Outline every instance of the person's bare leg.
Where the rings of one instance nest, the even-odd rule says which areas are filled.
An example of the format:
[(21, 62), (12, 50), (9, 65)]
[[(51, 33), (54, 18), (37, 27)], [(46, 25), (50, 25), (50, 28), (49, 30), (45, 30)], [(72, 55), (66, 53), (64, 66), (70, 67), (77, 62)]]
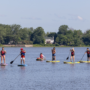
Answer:
[(90, 61), (90, 56), (89, 59), (88, 61)]
[(6, 64), (5, 55), (3, 56), (4, 60), (4, 64)]
[(22, 63), (22, 58), (21, 60), (21, 65)]
[(1, 65), (3, 61), (3, 56), (1, 56)]
[(23, 64), (25, 64), (25, 59), (23, 59)]
[(56, 56), (54, 56), (54, 60), (56, 60)]
[(71, 55), (70, 61), (72, 62), (72, 57)]
[(53, 62), (53, 58), (54, 58), (52, 55), (52, 60)]
[(75, 62), (75, 56), (73, 56), (73, 62)]

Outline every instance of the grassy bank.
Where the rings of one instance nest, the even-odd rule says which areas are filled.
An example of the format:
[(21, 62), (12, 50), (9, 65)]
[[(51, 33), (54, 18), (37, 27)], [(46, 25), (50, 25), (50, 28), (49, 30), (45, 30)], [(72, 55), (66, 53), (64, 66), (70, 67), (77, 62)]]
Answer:
[[(86, 45), (88, 46), (85, 45), (75, 46), (69, 46), (56, 44), (33, 44), (32, 48), (33, 47), (90, 47), (90, 45)], [(1, 44), (0, 43), (0, 47), (17, 47), (15, 46), (5, 46)], [(21, 45), (22, 46), (16, 46), (19, 47), (25, 47)]]
[(0, 47), (4, 47), (4, 45), (0, 44)]
[(33, 47), (90, 47), (90, 45), (86, 45), (88, 46), (85, 45), (75, 46), (68, 46), (64, 45), (52, 44), (33, 44)]
[(73, 46), (69, 46), (61, 45), (62, 46), (55, 44), (33, 44), (33, 47), (71, 47)]

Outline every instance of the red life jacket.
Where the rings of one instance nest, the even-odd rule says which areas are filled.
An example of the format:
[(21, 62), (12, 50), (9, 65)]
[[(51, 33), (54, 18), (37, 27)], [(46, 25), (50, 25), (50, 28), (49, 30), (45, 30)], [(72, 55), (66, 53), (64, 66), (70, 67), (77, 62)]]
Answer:
[(90, 54), (90, 51), (87, 51), (87, 54)]
[(21, 51), (21, 56), (25, 56), (25, 51)]
[(40, 58), (43, 58), (43, 55), (41, 53)]
[(71, 51), (71, 55), (74, 55), (74, 51)]
[(1, 51), (1, 55), (5, 55), (5, 51)]

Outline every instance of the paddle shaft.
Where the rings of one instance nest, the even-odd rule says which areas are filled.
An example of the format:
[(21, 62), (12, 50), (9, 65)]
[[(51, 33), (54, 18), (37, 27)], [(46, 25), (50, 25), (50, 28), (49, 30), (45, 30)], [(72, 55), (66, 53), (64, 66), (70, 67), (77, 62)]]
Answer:
[(16, 59), (20, 54), (13, 60), (14, 62)]
[(70, 53), (70, 51), (68, 56), (69, 58)]
[(85, 54), (84, 54), (81, 59), (82, 60)]
[(70, 51), (69, 54), (67, 58), (65, 59), (68, 60), (69, 59)]

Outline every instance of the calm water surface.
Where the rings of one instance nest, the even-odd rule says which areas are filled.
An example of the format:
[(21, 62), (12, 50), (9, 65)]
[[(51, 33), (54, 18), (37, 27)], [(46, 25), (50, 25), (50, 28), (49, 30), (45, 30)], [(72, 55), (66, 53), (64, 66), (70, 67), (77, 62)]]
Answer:
[[(51, 60), (51, 49), (53, 48), (47, 47), (42, 47), (40, 48), (34, 47), (32, 48), (24, 48), (26, 51), (26, 64), (29, 66), (25, 67), (19, 67), (16, 65), (20, 64), (20, 57), (18, 57), (12, 65), (8, 64), (19, 54), (20, 50), (20, 48), (5, 48), (5, 49), (7, 52), (6, 57), (6, 61), (8, 65), (9, 66), (0, 66), (0, 90), (90, 90), (90, 64), (86, 64), (86, 63), (72, 65), (68, 64), (63, 64), (63, 61), (66, 61), (66, 57), (68, 56), (70, 48), (63, 48), (57, 47), (56, 50), (56, 56), (57, 60), (60, 60), (60, 63), (46, 63), (46, 61), (36, 61), (36, 58), (40, 56), (38, 55), (42, 52), (45, 55), (47, 60)], [(78, 61), (80, 60), (84, 53), (86, 49), (85, 47), (76, 47), (75, 50), (75, 60)], [(83, 59), (83, 60), (87, 60), (86, 54)], [(0, 49), (1, 51), (1, 47)]]

